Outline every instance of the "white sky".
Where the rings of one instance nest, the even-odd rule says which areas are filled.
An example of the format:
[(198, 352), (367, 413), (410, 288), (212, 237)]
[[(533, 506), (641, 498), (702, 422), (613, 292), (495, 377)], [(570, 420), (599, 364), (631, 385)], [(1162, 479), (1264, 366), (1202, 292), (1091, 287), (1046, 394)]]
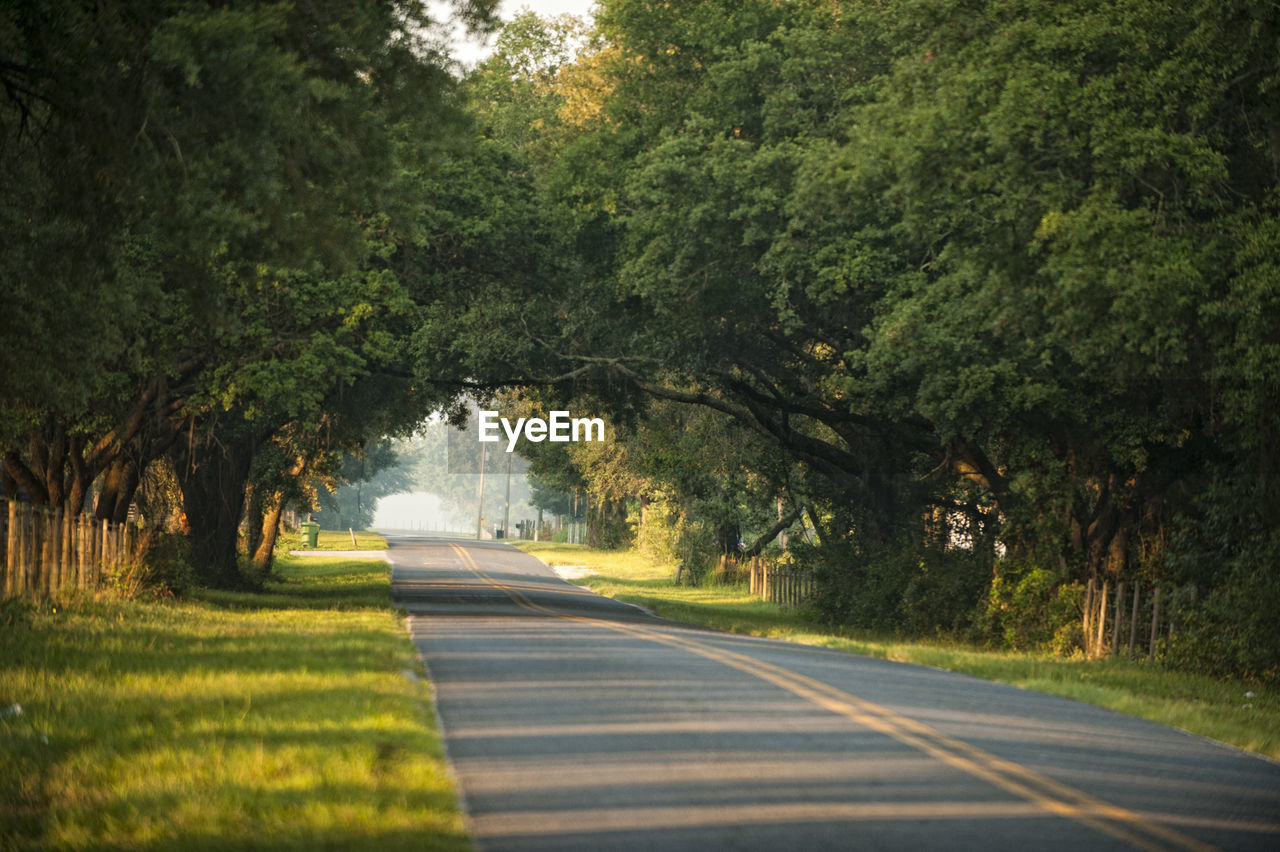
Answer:
[[(595, 0), (502, 0), (499, 6), (499, 16), (504, 20), (509, 20), (523, 8), (527, 8), (541, 16), (552, 16), (562, 14), (570, 14), (582, 17), (590, 17), (591, 11), (595, 4)], [(455, 28), (452, 53), (452, 57), (468, 68), (473, 66), (488, 56), (492, 46), (492, 37), (488, 41), (469, 38), (459, 28)], [(441, 4), (433, 2), (437, 15), (442, 14)]]

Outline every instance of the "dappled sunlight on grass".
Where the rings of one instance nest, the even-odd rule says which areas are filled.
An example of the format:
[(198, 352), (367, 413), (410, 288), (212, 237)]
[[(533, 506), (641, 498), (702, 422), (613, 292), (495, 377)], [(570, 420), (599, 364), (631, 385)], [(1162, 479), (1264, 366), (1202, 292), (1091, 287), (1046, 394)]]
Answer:
[(390, 603), (388, 570), (384, 563), (282, 560), (279, 579), (262, 594), (204, 592), (185, 602), (88, 603), (68, 609), (37, 609), (27, 623), (0, 629), (0, 709), (19, 704), (22, 712), (0, 719), (0, 826), (0, 846), (36, 844), (64, 847), (167, 847), (177, 843), (210, 847), (307, 848), (466, 848), (467, 841), (430, 712), (430, 687), (403, 674), (417, 669), (416, 656)]
[(1257, 686), (1171, 671), (1140, 661), (1067, 659), (1045, 655), (996, 651), (938, 638), (918, 640), (822, 626), (805, 608), (787, 611), (749, 595), (745, 585), (675, 586), (671, 568), (652, 564), (636, 551), (613, 552), (566, 544), (522, 544), (518, 546), (552, 565), (581, 565), (597, 572), (574, 581), (608, 597), (644, 606), (663, 617), (725, 631), (778, 639), (955, 671), (1102, 706), (1183, 729), (1280, 760), (1280, 693)]

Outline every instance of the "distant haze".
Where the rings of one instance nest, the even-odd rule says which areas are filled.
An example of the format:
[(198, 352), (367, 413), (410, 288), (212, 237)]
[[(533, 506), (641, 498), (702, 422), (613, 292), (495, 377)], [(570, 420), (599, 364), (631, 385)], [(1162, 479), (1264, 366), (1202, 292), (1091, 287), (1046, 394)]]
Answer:
[(373, 527), (377, 529), (442, 529), (454, 526), (441, 507), (441, 499), (436, 495), (424, 492), (415, 492), (387, 496), (379, 499), (375, 510)]

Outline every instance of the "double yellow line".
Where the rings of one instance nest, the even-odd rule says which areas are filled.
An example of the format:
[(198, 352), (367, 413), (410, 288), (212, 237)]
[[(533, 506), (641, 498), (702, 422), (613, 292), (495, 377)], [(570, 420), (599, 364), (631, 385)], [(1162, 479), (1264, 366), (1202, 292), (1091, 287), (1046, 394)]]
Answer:
[(450, 545), (461, 560), (479, 579), (504, 592), (517, 606), (532, 612), (596, 626), (683, 650), (741, 671), (783, 689), (818, 706), (893, 739), (1043, 808), (1048, 813), (1072, 819), (1141, 850), (1210, 850), (1214, 847), (1134, 813), (948, 736), (924, 724), (809, 677), (737, 652), (714, 647), (638, 625), (564, 614), (535, 603), (524, 593), (487, 575), (463, 547)]

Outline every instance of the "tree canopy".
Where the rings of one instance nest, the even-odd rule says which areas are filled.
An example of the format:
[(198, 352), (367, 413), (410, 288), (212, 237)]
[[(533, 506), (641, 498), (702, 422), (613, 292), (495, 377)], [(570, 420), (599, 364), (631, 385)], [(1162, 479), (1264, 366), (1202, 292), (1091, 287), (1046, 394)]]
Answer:
[[(516, 338), (503, 349), (459, 339), (458, 374), (555, 386), (561, 395), (609, 408), (623, 424), (663, 417), (644, 397), (708, 407), (770, 444), (799, 466), (789, 482), (821, 504), (835, 593), (825, 606), (840, 618), (878, 563), (930, 540), (940, 517), (983, 532), (989, 577), (997, 536), (1009, 576), (1043, 568), (1061, 585), (1101, 578), (1188, 581), (1219, 589), (1224, 567), (1180, 549), (1229, 517), (1255, 519), (1232, 534), (1228, 561), (1256, 595), (1275, 601), (1280, 584), (1268, 564), (1277, 472), (1263, 436), (1277, 425), (1274, 240), (1280, 151), (1268, 127), (1276, 110), (1278, 14), (1265, 3), (1192, 4), (1171, 15), (1164, 4), (1134, 0), (1062, 4), (1032, 2), (659, 4), (614, 0), (601, 7), (596, 34), (573, 60), (517, 65), (500, 53), (468, 84), (487, 93), (480, 115), (492, 136), (530, 164), (546, 218), (556, 223), (556, 280), (528, 297)], [(567, 30), (552, 20), (537, 37), (522, 23), (523, 43), (560, 44)], [(507, 121), (538, 114), (521, 136), (502, 136)], [(477, 304), (468, 325), (491, 328), (489, 307)]]
[[(1083, 583), (1100, 580), (1192, 584), (1201, 594), (1174, 660), (1272, 677), (1280, 673), (1280, 636), (1261, 613), (1280, 603), (1276, 562), (1280, 472), (1269, 442), (1278, 425), (1280, 196), (1280, 11), (1260, 0), (1168, 5), (1154, 0), (790, 2), (604, 0), (593, 23), (520, 14), (500, 32), (494, 55), (459, 81), (429, 41), (429, 19), (418, 3), (229, 4), (152, 0), (125, 8), (9, 3), (0, 17), (4, 215), (3, 269), (0, 422), (6, 493), (81, 504), (95, 488), (99, 515), (119, 515), (149, 464), (164, 457), (182, 483), (201, 557), (227, 582), (244, 507), (268, 531), (294, 477), (334, 475), (339, 451), (410, 430), (429, 410), (459, 410), (464, 394), (608, 415), (613, 449), (542, 447), (529, 452), (547, 481), (590, 489), (600, 522), (626, 539), (634, 505), (727, 560), (796, 524), (812, 544), (789, 555), (823, 571), (819, 608), (827, 618), (897, 629), (967, 629), (1002, 638), (1019, 633), (1004, 590), (1025, 582), (1069, 609)], [(483, 27), (490, 3), (461, 5)]]

